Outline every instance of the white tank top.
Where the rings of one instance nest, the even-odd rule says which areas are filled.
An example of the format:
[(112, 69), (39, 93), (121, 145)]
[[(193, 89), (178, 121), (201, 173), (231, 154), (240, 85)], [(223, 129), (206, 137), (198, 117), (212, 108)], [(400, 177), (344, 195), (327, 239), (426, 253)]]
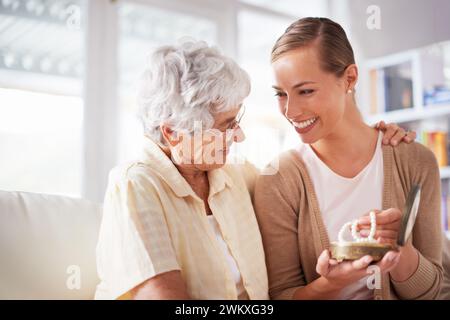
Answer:
[[(375, 152), (371, 160), (366, 167), (353, 178), (346, 178), (339, 175), (332, 171), (316, 154), (309, 144), (302, 144), (299, 148), (300, 156), (305, 164), (312, 181), (324, 223), (328, 232), (330, 241), (338, 241), (338, 233), (343, 224), (358, 218), (374, 209), (382, 209), (383, 170), (383, 158), (381, 145), (382, 137), (382, 132), (380, 132), (378, 138)], [(341, 293), (339, 299), (373, 299), (373, 290), (368, 289), (367, 284), (367, 276), (359, 281), (345, 288)]]
[(224, 240), (218, 223), (214, 216), (215, 215), (208, 215), (208, 220), (215, 234), (220, 247), (226, 259), (229, 268), (232, 274), (234, 280), (236, 284), (238, 299), (248, 299), (248, 298), (242, 279), (239, 269), (236, 262), (229, 249), (228, 246)]

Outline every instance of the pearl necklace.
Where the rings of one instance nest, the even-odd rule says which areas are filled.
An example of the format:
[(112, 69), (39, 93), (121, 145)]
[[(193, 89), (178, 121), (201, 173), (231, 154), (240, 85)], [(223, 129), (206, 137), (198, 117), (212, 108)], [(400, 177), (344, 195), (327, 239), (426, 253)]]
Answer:
[(354, 242), (361, 243), (373, 243), (377, 241), (374, 238), (376, 231), (376, 215), (374, 211), (371, 211), (369, 215), (370, 217), (370, 231), (368, 237), (361, 237), (358, 231), (357, 230), (358, 220), (356, 219), (353, 221), (345, 223), (340, 230), (338, 234), (338, 239), (339, 243), (346, 243), (349, 241), (344, 240), (344, 232), (350, 228), (351, 230), (351, 234), (354, 241)]

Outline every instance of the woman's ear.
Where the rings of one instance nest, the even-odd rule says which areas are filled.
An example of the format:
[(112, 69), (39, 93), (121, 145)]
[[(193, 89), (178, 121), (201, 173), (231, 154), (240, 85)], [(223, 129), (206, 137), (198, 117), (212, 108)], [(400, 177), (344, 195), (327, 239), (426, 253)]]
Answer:
[(166, 125), (164, 124), (163, 126), (162, 124), (160, 128), (163, 138), (167, 145), (169, 145), (173, 147), (177, 145), (177, 144), (181, 142), (181, 138), (179, 138), (177, 133), (178, 132), (174, 131)]
[(352, 64), (348, 66), (345, 71), (344, 77), (346, 84), (346, 91), (350, 90), (353, 92), (356, 85), (356, 83), (358, 79), (358, 69), (356, 65), (357, 64)]

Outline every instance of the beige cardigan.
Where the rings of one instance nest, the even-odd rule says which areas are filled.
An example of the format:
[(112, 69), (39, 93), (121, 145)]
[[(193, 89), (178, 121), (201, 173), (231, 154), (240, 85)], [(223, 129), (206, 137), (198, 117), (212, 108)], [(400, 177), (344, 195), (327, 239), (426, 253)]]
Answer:
[[(269, 280), (269, 294), (272, 299), (291, 299), (296, 289), (306, 285), (319, 277), (315, 270), (318, 257), (323, 250), (329, 247), (329, 238), (319, 208), (313, 185), (304, 164), (295, 150), (291, 150), (282, 154), (279, 159), (279, 168), (276, 174), (259, 176), (255, 191), (255, 205), (257, 217), (264, 244)], [(433, 299), (438, 296), (443, 278), (443, 272), (441, 259), (442, 245), (442, 237), (440, 203), (441, 199), (439, 169), (435, 158), (431, 151), (416, 142), (411, 144), (401, 144), (397, 147), (383, 146), (384, 183), (383, 190), (383, 209), (394, 207), (402, 209), (408, 192), (413, 184), (420, 184), (422, 188), (419, 211), (410, 240), (419, 252), (419, 266), (413, 275), (405, 282), (395, 282), (387, 275), (382, 277), (382, 289), (375, 289), (374, 299)], [(269, 171), (274, 172), (272, 167)]]

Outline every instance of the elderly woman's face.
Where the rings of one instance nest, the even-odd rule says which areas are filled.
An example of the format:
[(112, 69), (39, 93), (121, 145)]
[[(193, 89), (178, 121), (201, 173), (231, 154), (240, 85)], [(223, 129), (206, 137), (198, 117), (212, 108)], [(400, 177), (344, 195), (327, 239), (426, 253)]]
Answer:
[(216, 169), (221, 167), (225, 164), (228, 153), (233, 142), (242, 142), (245, 138), (244, 134), (239, 125), (241, 107), (238, 107), (230, 111), (219, 113), (214, 116), (215, 121), (212, 129), (202, 130), (197, 130), (193, 133), (187, 134), (181, 134), (179, 141), (176, 145), (170, 147), (171, 151), (172, 159), (177, 165), (194, 167), (200, 170), (205, 171)]

